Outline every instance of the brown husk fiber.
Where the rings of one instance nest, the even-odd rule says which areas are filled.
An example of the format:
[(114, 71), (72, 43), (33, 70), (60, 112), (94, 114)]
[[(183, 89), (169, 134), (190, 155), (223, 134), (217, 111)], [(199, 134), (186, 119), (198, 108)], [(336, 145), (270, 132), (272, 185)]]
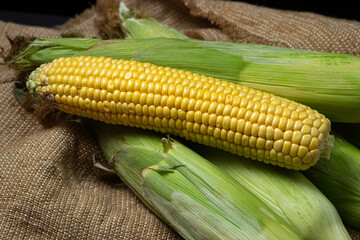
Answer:
[[(93, 167), (93, 158), (104, 161), (102, 154), (92, 135), (83, 125), (76, 121), (57, 122), (50, 127), (43, 126), (35, 116), (17, 103), (13, 94), (14, 83), (22, 78), (17, 71), (5, 66), (0, 66), (0, 135), (1, 139), (0, 156), (0, 239), (181, 239), (178, 235), (148, 210), (122, 182), (119, 178)], [(327, 17), (312, 13), (279, 10), (256, 6), (239, 2), (199, 0), (153, 0), (149, 1), (133, 0), (126, 0), (127, 7), (136, 8), (161, 22), (176, 28), (191, 37), (208, 40), (244, 42), (322, 51), (347, 53), (360, 56), (360, 22)], [(65, 24), (52, 29), (0, 21), (0, 40), (1, 56), (13, 55), (11, 48), (11, 41), (47, 37), (75, 36), (94, 37), (105, 39), (123, 37), (117, 11), (118, 1), (110, 0), (98, 0), (97, 4), (88, 9)], [(360, 231), (348, 228), (353, 239), (360, 239)]]

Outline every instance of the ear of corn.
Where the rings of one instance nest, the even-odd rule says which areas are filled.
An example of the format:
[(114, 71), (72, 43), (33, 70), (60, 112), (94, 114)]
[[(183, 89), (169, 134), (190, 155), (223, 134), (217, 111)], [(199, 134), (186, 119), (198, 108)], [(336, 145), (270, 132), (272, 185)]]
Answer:
[(107, 159), (113, 163), (118, 174), (141, 198), (161, 218), (171, 226), (180, 234), (187, 239), (300, 239), (297, 232), (293, 230), (286, 220), (282, 219), (253, 194), (224, 173), (219, 169), (177, 141), (162, 138), (157, 134), (140, 129), (120, 127), (90, 122), (90, 126), (96, 134), (99, 143)]
[(308, 180), (300, 172), (294, 171), (290, 172), (284, 169), (274, 167), (270, 166), (265, 168), (262, 164), (254, 161), (242, 161), (239, 156), (223, 153), (210, 148), (199, 145), (192, 144), (190, 147), (248, 189), (248, 190), (256, 195), (281, 217), (289, 222), (293, 228), (299, 232), (302, 239), (345, 239), (349, 238), (348, 234), (335, 208), (325, 196)]
[(230, 43), (210, 42), (188, 39), (176, 39), (157, 38), (153, 39), (139, 39), (98, 41), (85, 50), (77, 47), (72, 47), (73, 44), (66, 45), (66, 40), (72, 43), (78, 40), (62, 39), (61, 44), (55, 39), (44, 39), (51, 46), (39, 49), (35, 47), (18, 57), (15, 62), (19, 67), (23, 66), (32, 67), (56, 58), (61, 55), (66, 58), (70, 55), (105, 56), (120, 59), (131, 59), (135, 58), (140, 61), (182, 69), (240, 84), (269, 92), (307, 105), (326, 115), (331, 120), (337, 122), (360, 122), (360, 58), (348, 55), (331, 53), (320, 53), (308, 51), (238, 43)]
[[(59, 40), (51, 38), (41, 40), (43, 47), (38, 44), (30, 45), (28, 49), (13, 60), (19, 68), (29, 68), (59, 57), (66, 57), (75, 55), (104, 56), (120, 59), (135, 59), (156, 64), (182, 69), (244, 85), (261, 90), (268, 91), (280, 96), (299, 102), (312, 107), (327, 116), (330, 120), (340, 122), (360, 122), (360, 58), (350, 55), (331, 53), (322, 53), (302, 50), (238, 43), (211, 42), (186, 39), (187, 37), (176, 30), (154, 20), (134, 18), (124, 3), (120, 3), (120, 15), (124, 29), (130, 38), (145, 38), (126, 41), (122, 40), (113, 40), (105, 41), (90, 39), (65, 39)], [(39, 54), (38, 51), (44, 51), (44, 54)], [(81, 47), (82, 43), (86, 50)], [(48, 47), (52, 51), (47, 51)], [(158, 37), (167, 37), (162, 39)]]
[(312, 181), (312, 183), (318, 187), (336, 207), (339, 213), (345, 222), (357, 228), (360, 228), (360, 150), (351, 144), (345, 139), (336, 133), (335, 137), (335, 141), (330, 160), (320, 161), (318, 165), (312, 169), (304, 172), (305, 176)]
[(262, 164), (251, 161), (240, 161), (235, 155), (227, 154), (222, 154), (213, 149), (202, 146), (191, 146), (204, 155), (205, 159), (174, 139), (162, 138), (157, 134), (138, 129), (115, 126), (86, 121), (95, 134), (98, 141), (107, 159), (113, 163), (118, 174), (134, 191), (150, 209), (187, 239), (315, 239), (350, 239), (348, 234), (333, 206), (301, 173), (294, 171), (290, 173), (284, 169), (276, 168), (271, 171)]
[(242, 86), (184, 71), (133, 61), (116, 60), (102, 57), (74, 57), (72, 58), (60, 58), (35, 70), (29, 77), (28, 85), (30, 92), (39, 94), (48, 100), (52, 100), (57, 108), (65, 112), (91, 118), (113, 124), (119, 124), (149, 129), (179, 136), (197, 142), (215, 147), (250, 158), (295, 170), (305, 170), (314, 165), (320, 157), (328, 157), (331, 149), (330, 126), (329, 120), (317, 112), (304, 105), (263, 92)]

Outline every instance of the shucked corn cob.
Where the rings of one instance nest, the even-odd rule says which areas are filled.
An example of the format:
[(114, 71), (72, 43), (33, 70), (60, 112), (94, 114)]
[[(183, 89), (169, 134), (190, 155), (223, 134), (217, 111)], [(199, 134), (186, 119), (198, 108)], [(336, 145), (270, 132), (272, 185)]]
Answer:
[(316, 163), (320, 157), (328, 157), (331, 147), (331, 140), (329, 136), (330, 122), (326, 117), (304, 105), (261, 91), (193, 73), (129, 60), (118, 60), (102, 57), (81, 57), (58, 58), (52, 62), (41, 66), (30, 75), (27, 85), (31, 92), (42, 96), (49, 100), (56, 102), (55, 106), (65, 112), (91, 118), (109, 123), (139, 127), (176, 135), (203, 144), (215, 147), (250, 158), (295, 170), (305, 170)]
[(59, 57), (82, 56), (105, 56), (120, 59), (135, 59), (141, 62), (150, 62), (157, 65), (181, 69), (248, 86), (259, 90), (268, 91), (280, 96), (302, 103), (319, 111), (325, 115), (334, 122), (360, 123), (360, 58), (350, 55), (309, 51), (242, 43), (202, 41), (191, 39), (178, 39), (160, 38), (100, 40), (88, 38), (46, 38), (35, 40), (22, 52), (7, 64), (13, 63), (19, 70), (32, 70), (42, 64), (47, 63)]

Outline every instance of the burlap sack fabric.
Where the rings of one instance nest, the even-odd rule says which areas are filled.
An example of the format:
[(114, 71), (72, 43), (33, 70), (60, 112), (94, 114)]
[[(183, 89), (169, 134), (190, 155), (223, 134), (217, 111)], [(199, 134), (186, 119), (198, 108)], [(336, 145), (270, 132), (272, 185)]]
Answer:
[[(101, 152), (90, 132), (79, 123), (70, 122), (47, 128), (41, 126), (34, 116), (23, 109), (15, 100), (12, 90), (17, 77), (17, 72), (7, 67), (0, 66), (0, 135), (1, 139), (0, 156), (0, 239), (181, 239), (178, 235), (152, 214), (119, 179), (93, 167), (92, 162), (93, 157), (103, 160)], [(174, 27), (191, 37), (209, 40), (245, 42), (332, 52), (341, 52), (360, 56), (360, 22), (331, 18), (311, 13), (278, 10), (255, 6), (241, 2), (198, 0), (154, 0), (150, 1), (126, 0), (128, 7), (138, 7), (159, 21)], [(96, 5), (62, 26), (52, 29), (14, 24), (0, 21), (0, 46), (3, 50), (2, 55), (8, 54), (11, 46), (9, 39), (19, 36), (46, 37), (59, 37), (63, 34), (78, 34), (87, 37), (115, 38), (120, 30), (118, 16), (116, 11), (118, 2), (107, 0), (99, 0)], [(353, 239), (360, 239), (359, 231), (349, 228)]]

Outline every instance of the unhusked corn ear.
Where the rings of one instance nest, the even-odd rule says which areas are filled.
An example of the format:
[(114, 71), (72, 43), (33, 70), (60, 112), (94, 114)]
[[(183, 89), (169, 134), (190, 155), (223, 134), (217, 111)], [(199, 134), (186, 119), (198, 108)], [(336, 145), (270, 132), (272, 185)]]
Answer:
[(176, 135), (206, 145), (215, 147), (250, 158), (282, 167), (298, 170), (305, 170), (316, 163), (320, 157), (328, 157), (331, 147), (329, 135), (330, 127), (330, 122), (325, 116), (306, 106), (271, 94), (243, 86), (185, 71), (130, 60), (120, 60), (102, 57), (82, 56), (78, 57), (59, 58), (48, 64), (44, 64), (32, 72), (27, 83), (29, 91), (56, 102), (55, 106), (62, 111), (114, 124), (119, 124), (153, 130)]

